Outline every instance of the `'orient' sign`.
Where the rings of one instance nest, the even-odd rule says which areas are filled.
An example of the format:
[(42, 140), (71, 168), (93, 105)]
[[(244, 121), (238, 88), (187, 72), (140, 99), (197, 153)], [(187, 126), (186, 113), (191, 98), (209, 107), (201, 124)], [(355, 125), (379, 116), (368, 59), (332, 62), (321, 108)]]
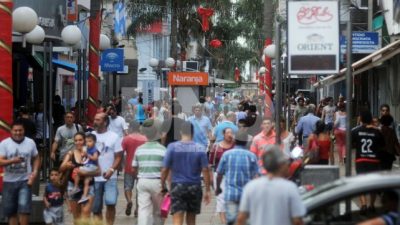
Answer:
[(338, 1), (289, 1), (289, 15), (296, 15), (288, 17), (289, 29), (288, 47), (289, 73), (296, 74), (308, 74), (312, 75), (319, 74), (326, 74), (337, 73), (339, 70), (339, 26)]
[(209, 84), (208, 81), (208, 73), (202, 72), (169, 72), (168, 75), (168, 84), (172, 86), (206, 86)]

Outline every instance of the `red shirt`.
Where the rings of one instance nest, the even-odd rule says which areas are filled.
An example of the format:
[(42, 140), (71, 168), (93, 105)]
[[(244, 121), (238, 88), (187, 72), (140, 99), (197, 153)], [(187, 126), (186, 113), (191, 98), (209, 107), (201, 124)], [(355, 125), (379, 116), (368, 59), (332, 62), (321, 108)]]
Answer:
[(122, 147), (125, 152), (126, 152), (125, 169), (125, 173), (129, 173), (132, 174), (132, 161), (137, 148), (138, 147), (143, 144), (147, 141), (147, 138), (144, 136), (138, 133), (133, 133), (123, 138), (122, 143)]
[(215, 144), (214, 144), (210, 152), (209, 159), (209, 164), (213, 166), (214, 166), (215, 171), (217, 170), (219, 162), (222, 157), (223, 153), (227, 151), (232, 149), (235, 146), (233, 145), (228, 148), (224, 148), (219, 144), (221, 143), (217, 143)]

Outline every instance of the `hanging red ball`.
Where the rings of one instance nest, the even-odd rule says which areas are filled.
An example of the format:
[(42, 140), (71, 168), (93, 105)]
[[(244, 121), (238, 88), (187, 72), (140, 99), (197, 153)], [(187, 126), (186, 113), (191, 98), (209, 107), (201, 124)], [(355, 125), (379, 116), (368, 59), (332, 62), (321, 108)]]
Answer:
[(210, 41), (209, 45), (214, 48), (220, 48), (222, 46), (222, 42), (218, 39), (214, 39)]

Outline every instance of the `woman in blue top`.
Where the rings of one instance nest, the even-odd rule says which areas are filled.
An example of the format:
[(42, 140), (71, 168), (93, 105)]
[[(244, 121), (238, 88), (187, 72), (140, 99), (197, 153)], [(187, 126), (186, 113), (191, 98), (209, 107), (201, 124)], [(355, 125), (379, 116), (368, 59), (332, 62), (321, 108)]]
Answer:
[(143, 99), (141, 98), (138, 99), (138, 104), (136, 105), (135, 110), (136, 121), (140, 123), (141, 124), (146, 120), (146, 116), (144, 107), (143, 106)]

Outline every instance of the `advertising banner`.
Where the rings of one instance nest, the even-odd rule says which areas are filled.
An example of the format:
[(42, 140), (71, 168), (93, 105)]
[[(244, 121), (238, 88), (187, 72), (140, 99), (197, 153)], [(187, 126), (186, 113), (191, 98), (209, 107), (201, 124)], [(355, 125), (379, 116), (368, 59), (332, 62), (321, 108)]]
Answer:
[(309, 74), (309, 75), (338, 73), (339, 69), (339, 53), (340, 49), (339, 42), (339, 18), (338, 1), (289, 1), (288, 10), (289, 15), (288, 20), (288, 46), (289, 74)]
[[(352, 33), (352, 53), (355, 54), (369, 54), (374, 52), (380, 49), (379, 35), (378, 32), (358, 32), (358, 31)], [(346, 53), (347, 45), (347, 41), (346, 37), (342, 35), (341, 37), (340, 35), (340, 41), (341, 53), (344, 54)]]
[(124, 71), (124, 50), (120, 48), (116, 48), (114, 49), (107, 49), (103, 51), (102, 50), (101, 63), (101, 70), (105, 72), (113, 72)]
[(208, 73), (202, 72), (169, 72), (168, 75), (168, 84), (172, 86), (206, 86), (209, 84), (208, 81)]

